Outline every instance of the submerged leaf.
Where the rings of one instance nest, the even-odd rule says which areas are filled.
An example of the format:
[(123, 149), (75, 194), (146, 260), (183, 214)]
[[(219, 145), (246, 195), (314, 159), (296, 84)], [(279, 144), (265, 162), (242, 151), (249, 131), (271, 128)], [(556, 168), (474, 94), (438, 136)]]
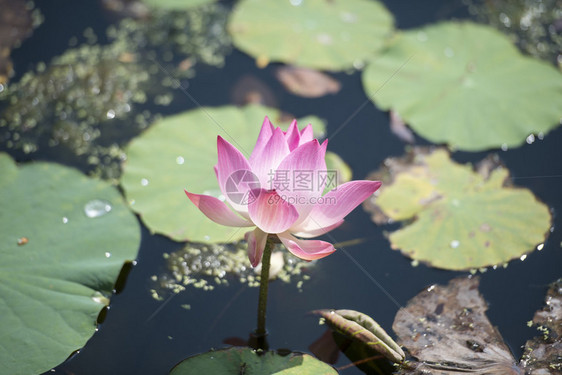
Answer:
[(108, 299), (102, 294), (109, 295), (123, 262), (135, 257), (140, 241), (140, 231), (136, 218), (127, 208), (117, 190), (105, 182), (87, 178), (76, 170), (50, 163), (31, 163), (18, 168), (8, 156), (0, 153), (0, 169), (2, 193), (0, 197), (0, 314), (0, 361), (3, 373), (29, 375), (47, 371), (66, 359), (71, 352), (83, 346), (95, 330), (96, 317)]
[(393, 40), (390, 45), (370, 62), (363, 75), (363, 83), (368, 94), (380, 108), (396, 110), (414, 131), (434, 143), (446, 143), (457, 149), (475, 151), (492, 148), (521, 146), (530, 133), (545, 133), (559, 125), (562, 114), (562, 74), (548, 64), (522, 55), (508, 38), (492, 28), (467, 22), (462, 23), (447, 22), (404, 32)]
[(276, 77), (288, 91), (296, 95), (308, 98), (315, 98), (324, 96), (328, 94), (335, 94), (340, 91), (341, 85), (338, 81), (326, 74), (312, 69), (290, 66), (283, 66), (276, 69), (275, 74)]
[(271, 61), (279, 61), (300, 66), (328, 70), (339, 70), (351, 68), (361, 68), (367, 58), (383, 45), (385, 37), (391, 32), (393, 25), (392, 16), (380, 2), (363, 0), (317, 0), (295, 1), (261, 0), (241, 0), (235, 7), (229, 23), (229, 30), (237, 47), (256, 58), (261, 67)]
[(188, 358), (177, 365), (171, 370), (170, 375), (180, 375), (221, 374), (238, 374), (253, 375), (268, 374), (291, 375), (334, 375), (338, 373), (330, 366), (307, 354), (295, 353), (295, 352), (279, 354), (271, 351), (267, 352), (259, 353), (252, 349), (246, 348), (233, 347), (231, 348), (208, 352)]
[(361, 342), (364, 345), (383, 355), (392, 362), (399, 363), (403, 361), (405, 357), (404, 353), (398, 344), (396, 344), (393, 340), (380, 326), (377, 322), (367, 315), (353, 310), (331, 310), (326, 309), (312, 311), (312, 313), (320, 316), (325, 319), (328, 325), (332, 328), (343, 334), (347, 338)]
[(396, 315), (393, 328), (398, 337), (398, 342), (405, 347), (419, 362), (413, 364), (414, 370), (401, 369), (401, 374), (429, 374), (439, 375), (464, 374), (468, 373), (498, 375), (517, 375), (522, 374), (501, 336), (491, 324), (485, 314), (487, 306), (478, 291), (479, 279), (475, 277), (454, 279), (446, 286), (433, 285), (420, 293), (409, 301), (407, 306), (400, 309)]
[(400, 249), (405, 255), (439, 268), (459, 270), (497, 265), (522, 256), (544, 241), (549, 231), (551, 218), (548, 208), (536, 199), (529, 190), (505, 186), (509, 171), (500, 167), (490, 170), (483, 168), (475, 173), (469, 165), (460, 165), (452, 162), (446, 150), (428, 151), (415, 147), (406, 158), (400, 159), (387, 159), (382, 170), (369, 177), (373, 179), (382, 179), (383, 185), (377, 198), (366, 201), (364, 207), (373, 213), (373, 219), (378, 223), (393, 221), (407, 221), (402, 228), (389, 234), (392, 249)]

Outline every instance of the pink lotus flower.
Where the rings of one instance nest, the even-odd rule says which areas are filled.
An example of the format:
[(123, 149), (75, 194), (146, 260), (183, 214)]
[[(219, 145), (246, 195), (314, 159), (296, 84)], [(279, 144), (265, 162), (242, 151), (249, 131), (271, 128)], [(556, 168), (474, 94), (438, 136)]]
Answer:
[(231, 208), (222, 201), (212, 196), (195, 194), (185, 191), (190, 200), (210, 219), (221, 225), (237, 227), (256, 227), (253, 231), (247, 232), (248, 254), (252, 266), (257, 266), (261, 260), (268, 234), (275, 234), (292, 254), (306, 260), (320, 259), (336, 251), (332, 244), (319, 240), (304, 240), (326, 233), (342, 224), (344, 217), (378, 189), (382, 183), (375, 181), (352, 181), (338, 186), (323, 196), (325, 186), (327, 174), (325, 160), (327, 140), (321, 144), (314, 138), (311, 124), (299, 131), (295, 120), (286, 132), (274, 127), (266, 116), (249, 160), (231, 144), (219, 136), (217, 140), (218, 160), (215, 171), (221, 191)]

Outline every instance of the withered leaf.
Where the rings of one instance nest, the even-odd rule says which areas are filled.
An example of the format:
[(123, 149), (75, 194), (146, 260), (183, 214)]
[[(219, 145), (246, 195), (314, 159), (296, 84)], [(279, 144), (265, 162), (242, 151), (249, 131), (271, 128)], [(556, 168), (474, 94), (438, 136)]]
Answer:
[(319, 315), (323, 318), (331, 328), (336, 330), (348, 338), (355, 340), (383, 355), (392, 362), (399, 363), (404, 360), (405, 355), (401, 348), (394, 341), (372, 318), (365, 314), (352, 310), (335, 310), (326, 309), (322, 310), (316, 310), (311, 313)]
[(525, 346), (524, 354), (521, 360), (521, 366), (530, 374), (552, 375), (557, 374), (562, 374), (562, 279), (559, 279), (550, 286), (545, 299), (545, 307), (541, 310), (537, 311), (533, 319), (533, 323), (538, 326), (537, 328), (542, 334), (528, 341)]
[(513, 375), (522, 373), (498, 331), (491, 324), (485, 314), (488, 306), (478, 291), (479, 281), (477, 277), (454, 279), (446, 286), (435, 285), (428, 288), (409, 301), (408, 305), (398, 311), (394, 321), (393, 328), (398, 337), (398, 342), (405, 347), (419, 362), (413, 364), (414, 370), (403, 368), (401, 374), (466, 374)]

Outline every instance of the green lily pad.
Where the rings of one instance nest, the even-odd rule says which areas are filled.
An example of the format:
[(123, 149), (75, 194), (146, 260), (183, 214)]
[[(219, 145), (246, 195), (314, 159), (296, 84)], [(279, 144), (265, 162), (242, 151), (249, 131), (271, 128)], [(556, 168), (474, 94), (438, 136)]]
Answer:
[(383, 45), (385, 38), (393, 29), (393, 18), (386, 8), (378, 1), (356, 0), (305, 0), (286, 1), (270, 0), (243, 0), (235, 7), (228, 26), (235, 45), (258, 60), (258, 65), (266, 65), (271, 61), (278, 61), (305, 67), (328, 70), (339, 70), (362, 67), (365, 60)]
[[(242, 108), (227, 106), (218, 108), (202, 108), (163, 118), (141, 136), (133, 140), (127, 150), (128, 159), (124, 167), (121, 183), (133, 210), (139, 214), (147, 227), (153, 232), (164, 234), (178, 241), (188, 240), (196, 242), (233, 242), (242, 239), (246, 230), (218, 225), (205, 217), (186, 197), (183, 190), (220, 197), (221, 193), (213, 168), (217, 161), (216, 139), (218, 134), (230, 142), (249, 158), (266, 114), (277, 127), (278, 110), (260, 106), (249, 106)], [(309, 124), (299, 120), (301, 128)], [(321, 121), (317, 120), (314, 125)]]
[(307, 354), (295, 353), (291, 353), (283, 355), (273, 352), (257, 353), (253, 350), (249, 348), (232, 347), (232, 348), (208, 352), (186, 359), (173, 368), (169, 375), (212, 374), (242, 374), (249, 375), (268, 374), (291, 375), (328, 375), (337, 374), (337, 371), (327, 364)]
[(492, 167), (485, 162), (478, 172), (473, 171), (471, 165), (460, 165), (451, 161), (447, 151), (440, 149), (428, 153), (415, 148), (405, 160), (387, 159), (384, 164), (387, 169), (369, 178), (383, 178), (383, 185), (377, 198), (368, 200), (365, 207), (374, 213), (373, 220), (381, 223), (384, 216), (391, 221), (406, 221), (406, 225), (388, 235), (392, 248), (401, 250), (405, 255), (438, 268), (460, 270), (485, 267), (504, 263), (533, 250), (537, 244), (544, 242), (550, 227), (551, 217), (547, 206), (537, 200), (529, 190), (506, 186), (510, 173), (503, 167)]
[(142, 2), (151, 7), (158, 8), (168, 9), (173, 10), (182, 10), (199, 6), (204, 4), (208, 4), (217, 1), (215, 0), (142, 0)]
[(83, 346), (96, 329), (96, 317), (107, 299), (101, 292), (109, 293), (124, 261), (135, 257), (140, 241), (140, 230), (136, 219), (127, 208), (118, 191), (107, 183), (87, 178), (76, 170), (50, 163), (32, 163), (18, 168), (7, 154), (0, 154), (1, 193), (0, 198), (0, 258), (0, 333), (0, 361), (4, 373), (25, 375), (41, 373), (64, 361), (71, 352)]
[(506, 36), (489, 27), (468, 23), (447, 22), (402, 33), (370, 63), (363, 74), (363, 82), (368, 94), (380, 108), (394, 110), (420, 135), (435, 143), (446, 143), (457, 149), (473, 151), (502, 147), (512, 147), (522, 145), (530, 133), (545, 133), (559, 125), (562, 114), (562, 75), (548, 64), (522, 55)]

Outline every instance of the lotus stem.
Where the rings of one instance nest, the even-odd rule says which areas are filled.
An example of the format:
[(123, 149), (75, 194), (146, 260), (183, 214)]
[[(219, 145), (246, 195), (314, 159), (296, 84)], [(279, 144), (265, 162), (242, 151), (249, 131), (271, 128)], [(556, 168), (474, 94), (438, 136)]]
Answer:
[(255, 333), (259, 342), (259, 338), (265, 338), (267, 333), (265, 323), (266, 325), (266, 317), (267, 301), (269, 280), (270, 262), (271, 254), (274, 244), (274, 239), (270, 236), (269, 236), (266, 243), (262, 259), (262, 265), (260, 279), (260, 286), (258, 308), (257, 329)]

